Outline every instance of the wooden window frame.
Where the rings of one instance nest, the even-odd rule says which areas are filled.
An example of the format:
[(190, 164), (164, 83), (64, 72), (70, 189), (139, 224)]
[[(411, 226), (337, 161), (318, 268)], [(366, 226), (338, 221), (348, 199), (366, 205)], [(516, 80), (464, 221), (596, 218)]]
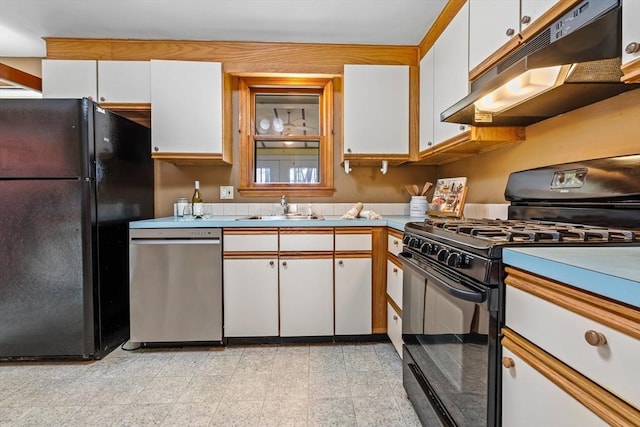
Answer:
[[(240, 184), (237, 191), (244, 196), (260, 196), (269, 197), (285, 195), (300, 196), (332, 196), (335, 190), (333, 183), (333, 144), (333, 77), (317, 77), (239, 77), (239, 126)], [(264, 135), (255, 135), (255, 108), (254, 95), (256, 90), (266, 90), (273, 93), (284, 94), (311, 92), (320, 94), (320, 118), (319, 135), (309, 137), (320, 140), (319, 165), (319, 183), (256, 183), (254, 178), (255, 162), (255, 138), (265, 139)], [(270, 137), (276, 139), (283, 137)]]

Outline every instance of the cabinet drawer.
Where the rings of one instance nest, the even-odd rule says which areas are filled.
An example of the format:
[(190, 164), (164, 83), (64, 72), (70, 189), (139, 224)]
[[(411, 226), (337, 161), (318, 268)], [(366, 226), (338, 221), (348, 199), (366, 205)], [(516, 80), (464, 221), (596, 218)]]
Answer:
[(335, 240), (335, 251), (370, 251), (372, 248), (371, 234), (340, 234), (336, 233)]
[(401, 358), (403, 357), (402, 344), (403, 346), (402, 335), (402, 319), (400, 315), (396, 312), (391, 304), (387, 303), (387, 333), (391, 341)]
[(269, 232), (264, 231), (265, 234), (228, 234), (225, 231), (223, 243), (223, 250), (226, 252), (278, 252), (278, 236), (277, 231)]
[(325, 233), (294, 233), (288, 234), (284, 232), (281, 232), (280, 237), (280, 251), (333, 251), (333, 231)]
[[(563, 362), (637, 408), (640, 408), (640, 366), (637, 358), (640, 353), (640, 340), (534, 295), (513, 286), (506, 285), (505, 320), (506, 326)], [(587, 333), (601, 334), (607, 343), (595, 346), (588, 343), (585, 337)]]
[(388, 235), (388, 252), (389, 252), (396, 256), (402, 251), (402, 234), (397, 234), (390, 231)]
[(403, 293), (403, 272), (402, 268), (398, 266), (390, 260), (387, 260), (387, 293), (393, 300), (397, 304), (400, 309), (402, 309)]
[(503, 347), (503, 357), (511, 360), (514, 366), (510, 368), (502, 367), (502, 425), (515, 427), (522, 426), (604, 426), (608, 424), (587, 408), (509, 350)]

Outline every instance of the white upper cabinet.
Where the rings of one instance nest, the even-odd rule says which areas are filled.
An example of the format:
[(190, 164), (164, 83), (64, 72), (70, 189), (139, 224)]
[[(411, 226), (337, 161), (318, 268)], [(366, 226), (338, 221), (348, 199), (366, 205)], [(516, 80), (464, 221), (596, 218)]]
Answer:
[(466, 126), (462, 126), (458, 124), (441, 122), (440, 114), (468, 94), (469, 85), (468, 78), (469, 7), (467, 2), (443, 32), (434, 45), (434, 139), (434, 144), (438, 143), (453, 137), (466, 130)]
[(98, 101), (109, 103), (149, 103), (151, 100), (150, 89), (150, 61), (98, 61), (97, 68), (98, 66)]
[(419, 67), (420, 71), (419, 78), (420, 96), (419, 100), (420, 104), (419, 113), (419, 150), (422, 151), (432, 146), (434, 142), (434, 54), (434, 50), (430, 49), (422, 59)]
[(91, 99), (97, 101), (97, 69), (95, 60), (42, 60), (42, 93), (44, 98), (81, 98), (86, 97)]
[(626, 64), (640, 58), (640, 26), (638, 21), (640, 20), (640, 1), (634, 0), (626, 0), (623, 4), (622, 31), (622, 63)]
[(151, 60), (151, 66), (152, 144), (154, 153), (195, 153), (200, 154), (221, 153), (223, 136), (222, 123), (222, 98), (223, 88), (221, 63), (210, 62)]
[(344, 150), (346, 154), (408, 154), (409, 148), (409, 66), (379, 65), (344, 65), (344, 103), (343, 107), (344, 119), (343, 127), (344, 135)]
[(557, 0), (470, 0), (469, 45), (469, 70), (472, 70), (499, 48), (521, 32), (553, 5)]

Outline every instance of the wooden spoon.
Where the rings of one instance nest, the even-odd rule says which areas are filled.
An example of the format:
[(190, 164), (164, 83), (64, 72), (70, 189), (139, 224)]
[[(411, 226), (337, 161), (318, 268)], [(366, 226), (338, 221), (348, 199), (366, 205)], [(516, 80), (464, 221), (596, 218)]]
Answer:
[(425, 182), (425, 183), (422, 190), (421, 195), (424, 196), (425, 196), (428, 191), (430, 190), (433, 185), (431, 182)]
[(418, 186), (419, 185), (414, 184), (412, 187), (413, 187), (414, 194), (412, 195), (417, 196), (420, 194), (420, 190)]
[(416, 194), (412, 185), (405, 185), (405, 188), (408, 193), (412, 196), (418, 195)]

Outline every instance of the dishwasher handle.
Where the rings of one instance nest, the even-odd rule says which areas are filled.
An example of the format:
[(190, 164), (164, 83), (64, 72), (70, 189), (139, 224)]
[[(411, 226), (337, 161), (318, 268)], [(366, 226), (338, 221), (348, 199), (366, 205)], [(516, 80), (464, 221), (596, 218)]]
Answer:
[(140, 245), (160, 245), (183, 244), (188, 244), (196, 245), (209, 244), (218, 245), (222, 242), (218, 237), (213, 239), (131, 239), (130, 243)]

